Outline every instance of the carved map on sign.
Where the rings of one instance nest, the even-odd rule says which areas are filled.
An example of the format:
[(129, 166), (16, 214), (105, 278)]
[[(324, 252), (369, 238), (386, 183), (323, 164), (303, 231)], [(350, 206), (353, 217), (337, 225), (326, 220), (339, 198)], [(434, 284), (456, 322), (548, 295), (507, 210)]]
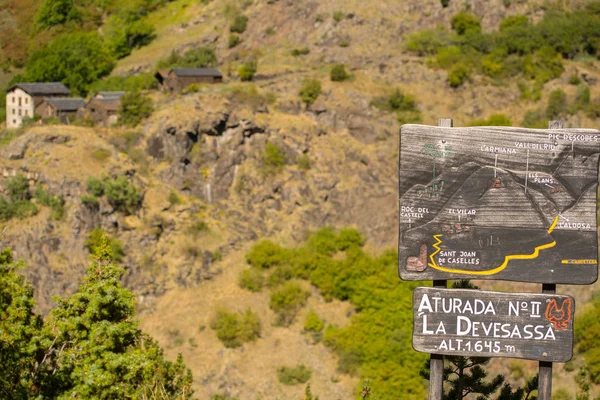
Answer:
[(600, 140), (600, 131), (587, 129), (540, 130), (503, 127), (447, 128), (404, 124), (401, 129), (399, 174), (400, 194), (399, 269), (401, 278), (407, 280), (458, 279), (493, 279), (545, 283), (590, 284), (597, 279), (598, 240), (597, 235), (596, 210)]
[(573, 319), (575, 311), (575, 302), (573, 297), (547, 294), (507, 293), (473, 290), (445, 289), (419, 287), (413, 291), (413, 313), (414, 319), (413, 346), (417, 351), (449, 355), (488, 357), (503, 357), (520, 358), (556, 362), (565, 362), (571, 359), (573, 342)]

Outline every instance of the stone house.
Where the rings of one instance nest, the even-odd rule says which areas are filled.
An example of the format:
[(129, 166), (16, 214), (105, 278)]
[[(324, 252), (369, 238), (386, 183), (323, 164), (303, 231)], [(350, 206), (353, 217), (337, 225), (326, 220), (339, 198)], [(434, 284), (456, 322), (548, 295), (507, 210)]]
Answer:
[(35, 114), (40, 116), (43, 121), (49, 118), (58, 118), (62, 124), (69, 124), (70, 120), (74, 119), (80, 109), (86, 106), (85, 101), (81, 98), (72, 98), (69, 97), (65, 98), (45, 98), (35, 109)]
[(7, 90), (6, 101), (6, 122), (8, 128), (17, 128), (21, 126), (25, 117), (33, 118), (36, 108), (45, 98), (64, 97), (70, 95), (70, 90), (63, 84), (59, 82), (53, 82), (49, 83), (18, 83), (12, 86)]
[(178, 93), (192, 84), (205, 83), (220, 83), (223, 79), (222, 75), (219, 70), (211, 68), (175, 68), (168, 71), (160, 71), (155, 74), (156, 79), (157, 79), (162, 90), (171, 93)]
[(110, 126), (114, 124), (118, 121), (118, 112), (121, 102), (121, 98), (126, 92), (118, 91), (120, 92), (98, 92), (85, 106), (80, 112), (78, 116), (81, 118), (88, 118), (92, 120), (95, 125), (103, 125)]

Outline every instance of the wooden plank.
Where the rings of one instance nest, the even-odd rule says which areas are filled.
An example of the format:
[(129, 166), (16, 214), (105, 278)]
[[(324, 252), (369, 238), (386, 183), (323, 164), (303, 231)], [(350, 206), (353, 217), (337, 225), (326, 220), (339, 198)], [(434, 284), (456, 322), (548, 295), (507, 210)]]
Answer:
[(528, 293), (509, 293), (462, 289), (447, 289), (420, 287), (413, 291), (413, 346), (416, 351), (448, 355), (487, 357), (506, 357), (539, 360), (550, 362), (565, 362), (571, 360), (573, 341), (573, 318), (575, 311), (575, 300), (569, 296)]
[(399, 170), (400, 196), (399, 275), (406, 280), (488, 279), (544, 283), (587, 284), (595, 282), (598, 276), (598, 237), (596, 223), (598, 168), (600, 157), (600, 131), (589, 129), (561, 129), (543, 130), (502, 127), (449, 128), (418, 125), (402, 125), (401, 132)]
[[(429, 400), (441, 400), (443, 396), (443, 381), (444, 359), (442, 354), (431, 354), (430, 359), (430, 368), (429, 391)], [(438, 122), (438, 126), (443, 127), (453, 127), (453, 120), (448, 118), (441, 118)], [(440, 288), (447, 288), (447, 280), (433, 280), (433, 287)]]

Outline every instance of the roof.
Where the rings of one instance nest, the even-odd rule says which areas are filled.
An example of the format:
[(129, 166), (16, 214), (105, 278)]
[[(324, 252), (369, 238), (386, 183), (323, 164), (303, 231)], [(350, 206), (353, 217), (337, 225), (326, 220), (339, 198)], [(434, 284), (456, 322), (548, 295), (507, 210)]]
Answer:
[(58, 111), (76, 111), (81, 108), (85, 106), (85, 101), (81, 98), (45, 98), (44, 102), (52, 106)]
[(36, 96), (63, 95), (67, 96), (70, 94), (70, 90), (66, 86), (60, 82), (42, 82), (40, 83), (18, 83), (11, 86), (6, 92), (10, 92), (18, 88), (24, 91), (32, 96)]
[(120, 98), (114, 97), (111, 97), (107, 98), (94, 98), (88, 102), (88, 103), (86, 107), (95, 103), (107, 110), (112, 111), (117, 111), (121, 103)]
[(212, 68), (175, 68), (170, 71), (176, 75), (176, 76), (181, 77), (223, 77), (219, 70)]
[(117, 99), (123, 96), (126, 92), (124, 91), (98, 91), (95, 97), (98, 98), (105, 98), (103, 99), (115, 98)]

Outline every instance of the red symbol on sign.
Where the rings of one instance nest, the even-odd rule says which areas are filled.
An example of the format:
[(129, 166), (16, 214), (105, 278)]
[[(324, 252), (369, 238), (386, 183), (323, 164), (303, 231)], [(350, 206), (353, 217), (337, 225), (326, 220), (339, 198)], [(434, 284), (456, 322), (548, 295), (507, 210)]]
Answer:
[(564, 300), (559, 308), (556, 299), (551, 299), (547, 306), (545, 315), (547, 320), (552, 323), (556, 330), (564, 330), (568, 328), (568, 324), (571, 320), (572, 316), (572, 301), (569, 297)]

